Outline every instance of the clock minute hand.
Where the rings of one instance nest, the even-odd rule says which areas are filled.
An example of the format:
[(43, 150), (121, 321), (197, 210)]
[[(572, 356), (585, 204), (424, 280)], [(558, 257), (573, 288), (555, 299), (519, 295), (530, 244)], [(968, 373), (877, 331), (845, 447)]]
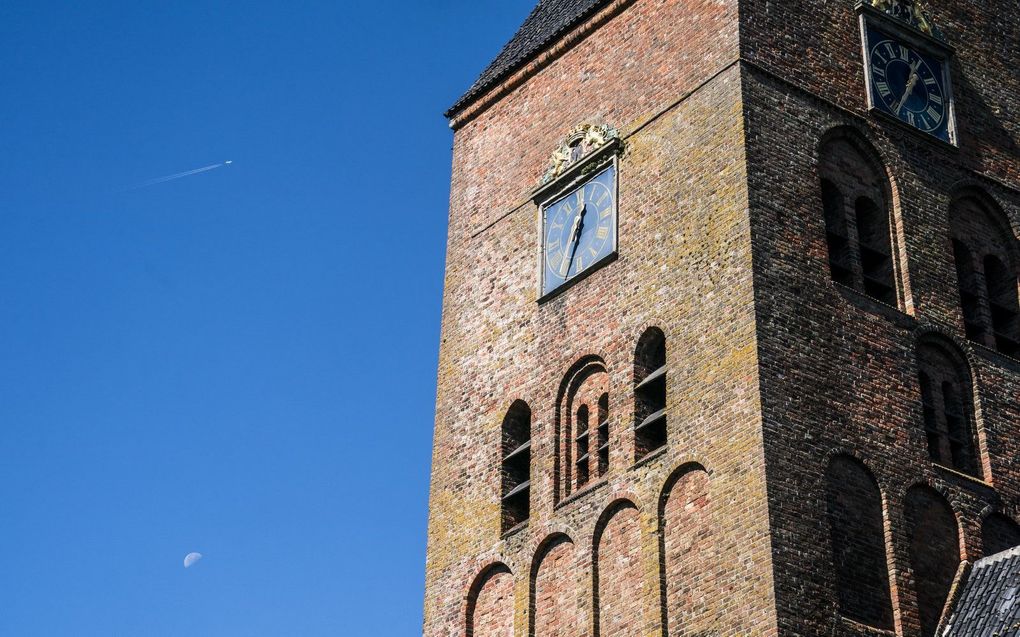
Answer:
[(568, 242), (570, 250), (570, 255), (569, 259), (564, 259), (563, 264), (560, 269), (560, 274), (561, 278), (565, 278), (572, 264), (573, 259), (576, 253), (576, 249), (580, 234), (579, 230), (586, 206), (582, 204), (574, 221), (570, 233), (570, 238)]
[(896, 109), (896, 113), (898, 116), (908, 99), (912, 93), (919, 79), (917, 71), (921, 61), (916, 61), (911, 67), (911, 73), (902, 98), (898, 104)]

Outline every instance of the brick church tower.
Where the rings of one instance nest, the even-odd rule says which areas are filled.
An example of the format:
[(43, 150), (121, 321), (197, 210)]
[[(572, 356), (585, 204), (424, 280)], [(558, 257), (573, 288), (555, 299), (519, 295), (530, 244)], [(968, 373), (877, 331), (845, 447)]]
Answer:
[(600, 0), (542, 0), (506, 47), (447, 114), (455, 134), (426, 570), (424, 637), (876, 636), (941, 634), (973, 562), (1020, 543), (1020, 13), (1015, 0)]

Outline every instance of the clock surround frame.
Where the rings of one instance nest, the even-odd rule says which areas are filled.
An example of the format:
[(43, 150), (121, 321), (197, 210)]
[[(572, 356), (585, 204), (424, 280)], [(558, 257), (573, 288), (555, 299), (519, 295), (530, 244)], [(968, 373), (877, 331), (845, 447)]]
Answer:
[[(620, 160), (624, 147), (622, 140), (618, 137), (613, 137), (602, 146), (579, 159), (556, 178), (536, 188), (532, 193), (532, 200), (536, 207), (538, 245), (536, 267), (538, 286), (538, 303), (542, 304), (560, 295), (617, 259), (619, 255), (619, 210)], [(546, 248), (546, 208), (582, 185), (608, 167), (614, 167), (615, 177), (613, 182), (612, 247), (606, 254), (556, 287), (546, 291), (545, 270)]]
[[(956, 104), (953, 88), (951, 67), (956, 51), (954, 47), (946, 41), (937, 39), (863, 1), (857, 4), (856, 9), (858, 16), (863, 59), (867, 107), (869, 114), (883, 122), (890, 122), (926, 139), (955, 150), (959, 148), (959, 133)], [(869, 27), (896, 38), (916, 50), (941, 62), (941, 78), (945, 93), (948, 141), (930, 132), (918, 128), (887, 112), (875, 103), (871, 61), (871, 43), (869, 37)]]

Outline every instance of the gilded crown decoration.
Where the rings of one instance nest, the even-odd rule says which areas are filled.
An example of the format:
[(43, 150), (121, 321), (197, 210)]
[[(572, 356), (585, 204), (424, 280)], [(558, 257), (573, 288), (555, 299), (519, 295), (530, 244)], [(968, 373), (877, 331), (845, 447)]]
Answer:
[(619, 133), (617, 129), (607, 125), (582, 124), (573, 129), (566, 137), (561, 145), (555, 150), (550, 159), (550, 164), (541, 180), (541, 185), (548, 184), (564, 173), (567, 169), (581, 161), (595, 151), (603, 147), (610, 142), (619, 138)]
[(929, 17), (930, 15), (926, 5), (920, 0), (864, 0), (864, 4), (872, 7), (924, 33), (941, 41), (946, 41), (945, 36)]

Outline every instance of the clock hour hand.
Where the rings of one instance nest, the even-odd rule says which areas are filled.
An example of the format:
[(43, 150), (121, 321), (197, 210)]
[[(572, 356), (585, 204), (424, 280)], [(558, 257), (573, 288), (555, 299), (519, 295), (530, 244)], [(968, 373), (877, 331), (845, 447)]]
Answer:
[(920, 60), (917, 60), (911, 67), (911, 73), (902, 98), (896, 108), (896, 114), (899, 115), (919, 80), (917, 70), (920, 64)]

